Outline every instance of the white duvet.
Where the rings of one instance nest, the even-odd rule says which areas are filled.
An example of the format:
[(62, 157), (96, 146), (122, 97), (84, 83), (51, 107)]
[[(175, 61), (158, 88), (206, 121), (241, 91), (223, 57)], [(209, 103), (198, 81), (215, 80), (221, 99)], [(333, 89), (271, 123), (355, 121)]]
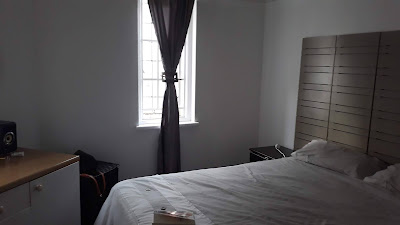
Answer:
[(163, 207), (174, 210), (191, 211), (195, 213), (196, 224), (230, 224), (234, 225), (257, 224), (308, 224), (373, 225), (400, 224), (400, 200), (385, 189), (369, 184), (360, 180), (290, 158), (268, 161), (263, 161), (227, 167), (201, 170), (165, 175), (159, 175), (122, 181), (113, 188), (96, 221), (95, 225), (122, 225), (151, 224), (153, 220), (153, 211)]

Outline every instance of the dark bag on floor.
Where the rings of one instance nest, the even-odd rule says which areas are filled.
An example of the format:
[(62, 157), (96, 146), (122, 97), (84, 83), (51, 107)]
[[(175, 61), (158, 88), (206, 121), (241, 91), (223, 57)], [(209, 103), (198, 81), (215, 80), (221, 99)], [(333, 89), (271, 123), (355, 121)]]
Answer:
[[(81, 151), (77, 151), (76, 154), (80, 155), (81, 159), (80, 164), (84, 164), (86, 163), (91, 165), (83, 165), (84, 169), (81, 168), (80, 188), (81, 210), (81, 221), (82, 225), (93, 225), (103, 204), (108, 196), (111, 189), (118, 181), (118, 164), (108, 163), (109, 162), (96, 161), (94, 157), (88, 154)], [(84, 156), (85, 160), (82, 160), (82, 155)], [(97, 167), (93, 167), (94, 164)]]
[(80, 150), (79, 150), (74, 153), (75, 155), (79, 155), (80, 157), (79, 166), (80, 164), (80, 173), (83, 174), (92, 174), (96, 173), (97, 164), (97, 160), (91, 155)]

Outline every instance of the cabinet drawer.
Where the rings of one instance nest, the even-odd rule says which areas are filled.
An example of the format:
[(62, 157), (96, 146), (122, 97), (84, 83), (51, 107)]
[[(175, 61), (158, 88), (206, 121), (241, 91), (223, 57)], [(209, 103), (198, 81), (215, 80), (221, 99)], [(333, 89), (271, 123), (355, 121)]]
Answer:
[(23, 210), (29, 208), (30, 206), (29, 184), (27, 183), (0, 194), (0, 222), (17, 214)]

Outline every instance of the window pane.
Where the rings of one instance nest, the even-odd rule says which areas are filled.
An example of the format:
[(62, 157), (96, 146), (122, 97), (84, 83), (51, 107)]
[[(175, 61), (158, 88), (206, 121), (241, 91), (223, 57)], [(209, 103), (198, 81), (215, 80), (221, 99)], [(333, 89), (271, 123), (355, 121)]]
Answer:
[(153, 107), (152, 97), (143, 97), (143, 103), (142, 103), (143, 105), (143, 109), (152, 109)]
[(151, 42), (146, 42), (148, 41), (144, 42), (143, 41), (142, 46), (143, 60), (152, 60), (152, 46)]
[(181, 64), (183, 63), (179, 63), (177, 69), (177, 73), (178, 79), (182, 79), (182, 73), (180, 67), (181, 69)]
[(143, 97), (150, 97), (154, 95), (153, 89), (154, 89), (158, 86), (154, 86), (154, 81), (152, 80), (144, 80), (143, 83)]
[(184, 80), (185, 78), (185, 64), (186, 60), (185, 62), (182, 58), (181, 61), (178, 65), (177, 69), (178, 77), (179, 79)]
[(185, 63), (182, 62), (186, 62), (185, 47), (183, 51), (182, 50), (181, 60), (178, 66), (178, 75), (180, 79), (185, 79)]
[[(158, 123), (162, 116), (162, 107), (164, 95), (166, 87), (166, 83), (162, 81), (162, 72), (164, 72), (163, 64), (162, 64), (160, 51), (153, 23), (152, 22), (147, 0), (142, 0), (141, 28), (141, 36), (139, 39), (142, 51), (141, 54), (142, 56), (139, 62), (141, 64), (142, 72), (141, 79), (138, 84), (142, 86), (141, 101), (142, 105), (141, 106), (142, 111), (140, 113), (142, 120), (151, 123)], [(181, 55), (181, 59), (177, 68), (178, 78), (181, 80), (175, 84), (179, 111), (181, 118), (186, 118), (188, 110), (184, 107), (187, 107), (187, 92), (186, 88), (187, 70), (188, 50), (185, 44)]]
[(156, 59), (158, 54), (159, 54), (159, 47), (157, 42), (153, 41), (143, 41), (142, 47), (143, 55), (143, 60), (154, 60)]
[(143, 24), (142, 31), (142, 38), (145, 40), (157, 40), (153, 24)]
[(177, 90), (178, 96), (181, 96), (178, 99), (178, 107), (185, 107), (185, 83), (181, 81), (178, 86), (179, 86), (179, 89)]
[(160, 79), (159, 82), (159, 95), (158, 104), (158, 108), (162, 109), (163, 99), (164, 94), (166, 89), (166, 83), (161, 81)]
[(143, 61), (143, 78), (146, 79), (156, 78), (157, 72), (157, 63), (152, 61)]
[(162, 61), (161, 53), (159, 50), (160, 54), (159, 53), (157, 59), (160, 63), (160, 68), (163, 70), (161, 71), (165, 71), (163, 69), (163, 67), (164, 69)]
[(148, 120), (160, 120), (161, 118), (161, 114), (162, 116), (161, 110), (143, 110), (143, 119)]
[(163, 100), (164, 98), (163, 97), (159, 97), (158, 100), (158, 109), (162, 109), (163, 107)]
[(178, 112), (179, 110), (179, 116), (180, 118), (185, 117), (185, 109), (183, 108), (179, 108)]
[(162, 74), (164, 71), (163, 62), (162, 64), (161, 57), (158, 62), (159, 70), (159, 78), (162, 79)]
[(151, 15), (150, 12), (148, 4), (143, 4), (142, 13), (143, 14), (142, 17), (142, 22), (145, 23), (152, 23)]
[(161, 119), (162, 117), (162, 109), (156, 109), (158, 110), (154, 110), (154, 115), (155, 113), (154, 118), (157, 119)]
[(179, 92), (180, 88), (179, 85), (180, 87), (179, 83), (175, 83), (176, 92), (178, 104), (178, 108), (180, 106), (180, 102), (181, 96), (179, 95), (180, 91)]

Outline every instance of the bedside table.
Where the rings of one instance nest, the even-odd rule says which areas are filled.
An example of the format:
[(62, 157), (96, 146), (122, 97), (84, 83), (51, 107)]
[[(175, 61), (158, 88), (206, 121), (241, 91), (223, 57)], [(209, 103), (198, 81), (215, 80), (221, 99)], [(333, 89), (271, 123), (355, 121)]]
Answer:
[[(268, 147), (264, 147), (250, 148), (250, 162), (253, 162), (265, 160), (271, 160), (281, 158), (283, 158), (282, 154), (278, 152), (275, 148), (275, 146), (266, 146)], [(288, 158), (293, 151), (293, 150), (290, 149), (282, 146), (279, 147), (280, 151)]]

